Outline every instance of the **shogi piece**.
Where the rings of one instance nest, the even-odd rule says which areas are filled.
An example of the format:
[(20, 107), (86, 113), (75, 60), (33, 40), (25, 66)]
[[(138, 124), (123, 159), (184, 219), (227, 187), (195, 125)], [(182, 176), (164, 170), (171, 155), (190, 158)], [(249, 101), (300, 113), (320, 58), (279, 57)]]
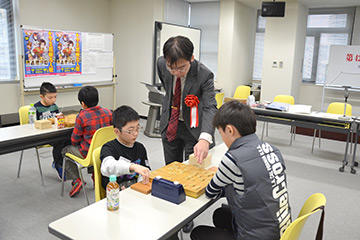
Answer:
[(193, 165), (185, 164), (178, 162), (174, 162), (170, 164), (151, 172), (150, 179), (154, 179), (156, 176), (160, 176), (165, 179), (172, 181), (176, 181), (183, 185), (186, 195), (195, 198), (197, 198), (202, 195), (205, 191), (206, 187), (212, 178), (214, 174), (214, 172), (209, 171)]
[(151, 182), (150, 182), (146, 184), (141, 183), (143, 182), (139, 182), (137, 183), (136, 183), (130, 186), (133, 190), (135, 190), (144, 194), (149, 194), (151, 191)]
[(75, 126), (75, 122), (77, 114), (68, 114), (70, 115), (65, 115), (65, 127), (71, 127)]
[(193, 153), (189, 157), (189, 164), (194, 165), (200, 167), (204, 169), (209, 167), (211, 164), (211, 158), (212, 158), (211, 154), (208, 154), (206, 158), (205, 158), (201, 164), (198, 163), (196, 158)]
[(44, 129), (51, 128), (52, 126), (52, 125), (51, 121), (50, 121), (46, 119), (42, 120), (36, 120), (34, 126), (35, 124), (35, 128), (40, 129)]

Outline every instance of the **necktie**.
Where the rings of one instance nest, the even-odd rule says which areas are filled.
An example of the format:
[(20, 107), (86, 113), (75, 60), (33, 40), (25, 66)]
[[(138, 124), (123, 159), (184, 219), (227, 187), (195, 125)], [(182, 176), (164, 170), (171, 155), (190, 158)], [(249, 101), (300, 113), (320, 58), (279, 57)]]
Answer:
[(169, 142), (173, 141), (176, 137), (177, 127), (178, 129), (178, 123), (180, 111), (181, 88), (181, 79), (179, 78), (177, 78), (175, 87), (175, 91), (173, 96), (171, 110), (171, 115), (167, 129), (166, 135), (167, 139)]

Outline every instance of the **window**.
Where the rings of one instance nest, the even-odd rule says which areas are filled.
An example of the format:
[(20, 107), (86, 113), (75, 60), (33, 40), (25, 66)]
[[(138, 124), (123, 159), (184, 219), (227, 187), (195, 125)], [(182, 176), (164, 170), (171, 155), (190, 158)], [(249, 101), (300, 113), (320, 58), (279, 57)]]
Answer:
[(258, 10), (257, 19), (257, 25), (255, 41), (254, 57), (253, 70), (253, 80), (261, 80), (262, 76), (262, 68), (264, 49), (265, 25), (266, 21), (265, 18), (261, 17), (260, 10)]
[(0, 0), (0, 81), (4, 81), (15, 80), (17, 77), (16, 48), (15, 35), (14, 22), (13, 5), (12, 0)]
[(354, 8), (341, 8), (333, 9), (327, 8), (329, 9), (309, 9), (309, 12), (307, 24), (307, 34), (305, 42), (305, 46), (303, 66), (303, 82), (310, 82), (318, 84), (323, 84), (326, 80), (326, 69), (328, 62), (331, 45), (346, 45), (350, 44), (355, 11)]
[(217, 75), (218, 55), (218, 40), (219, 26), (220, 2), (201, 2), (197, 3), (191, 3), (190, 26), (201, 29), (200, 55), (200, 60), (213, 72), (215, 76)]

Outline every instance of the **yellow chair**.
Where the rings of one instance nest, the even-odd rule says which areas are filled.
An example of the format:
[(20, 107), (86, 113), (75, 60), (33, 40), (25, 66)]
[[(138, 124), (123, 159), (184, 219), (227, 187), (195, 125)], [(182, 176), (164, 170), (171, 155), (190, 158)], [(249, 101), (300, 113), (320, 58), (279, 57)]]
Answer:
[(215, 97), (217, 104), (217, 108), (219, 109), (222, 105), (223, 104), (224, 92), (220, 92), (222, 93), (217, 93), (215, 96)]
[[(327, 113), (338, 114), (343, 115), (344, 113), (345, 103), (337, 102), (333, 102), (331, 103), (330, 103), (327, 109)], [(321, 130), (314, 129), (314, 133), (312, 147), (312, 152), (313, 154), (316, 135), (317, 131), (319, 131), (319, 149), (321, 145)], [(348, 116), (352, 116), (352, 106), (351, 104), (347, 104), (346, 107), (346, 111), (345, 115)], [(339, 127), (343, 128), (347, 128), (351, 127), (347, 125), (339, 126)], [(353, 141), (353, 136), (351, 133), (351, 140), (350, 142), (352, 143)], [(350, 145), (350, 152), (352, 152), (352, 144), (351, 143)]]
[[(19, 114), (20, 125), (28, 124), (29, 122), (28, 114), (30, 107), (30, 105), (28, 105), (20, 107), (18, 112)], [(44, 147), (52, 147), (49, 145), (43, 145), (41, 146), (37, 146), (35, 147), (37, 158), (39, 170), (41, 178), (42, 185), (44, 185), (44, 181), (42, 172), (40, 158), (39, 154), (38, 149)], [(23, 156), (24, 150), (22, 150), (21, 153), (19, 161), (17, 176), (17, 178), (20, 178), (20, 174)]]
[[(64, 158), (63, 165), (63, 170), (62, 177), (64, 177), (64, 173), (66, 161), (70, 159), (74, 162), (75, 162), (78, 168), (80, 178), (83, 183), (85, 183), (84, 182), (81, 170), (88, 167), (93, 165), (92, 156), (93, 158), (93, 152), (96, 148), (100, 147), (107, 142), (112, 140), (115, 139), (116, 135), (115, 135), (113, 126), (106, 126), (108, 127), (99, 128), (94, 134), (92, 138), (90, 146), (88, 152), (87, 157), (84, 159), (68, 153), (65, 154), (68, 158)], [(64, 190), (64, 178), (62, 178), (62, 187), (61, 196), (63, 196)], [(85, 186), (83, 186), (84, 193), (87, 201), (88, 206), (89, 205), (89, 201), (86, 193)]]
[(306, 201), (300, 211), (298, 218), (293, 221), (285, 231), (283, 235), (281, 236), (280, 240), (296, 240), (298, 239), (300, 235), (304, 225), (309, 216), (316, 213), (320, 211), (322, 211), (322, 213), (317, 234), (316, 239), (322, 239), (323, 228), (324, 214), (324, 210), (326, 203), (326, 199), (324, 195), (320, 193), (315, 193), (310, 196)]
[(94, 174), (95, 190), (94, 189), (95, 195), (95, 200), (96, 202), (106, 197), (106, 192), (104, 188), (102, 187), (101, 183), (102, 179), (101, 170), (101, 162), (100, 157), (101, 147), (97, 147), (93, 152), (93, 158), (92, 158), (94, 170)]
[(233, 98), (246, 99), (250, 96), (250, 90), (251, 88), (249, 86), (241, 85), (237, 87), (234, 94)]
[(289, 95), (278, 95), (274, 98), (273, 102), (288, 103), (286, 104), (294, 105), (294, 97)]

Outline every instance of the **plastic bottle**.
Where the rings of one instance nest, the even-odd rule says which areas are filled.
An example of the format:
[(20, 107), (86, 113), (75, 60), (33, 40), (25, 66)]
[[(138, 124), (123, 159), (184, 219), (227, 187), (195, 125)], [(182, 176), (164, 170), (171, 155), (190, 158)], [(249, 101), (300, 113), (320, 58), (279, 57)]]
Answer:
[(30, 108), (28, 112), (29, 125), (30, 124), (34, 124), (36, 120), (36, 107), (35, 109), (34, 104), (30, 104)]
[(116, 181), (116, 176), (114, 175), (110, 175), (110, 182), (107, 184), (106, 188), (107, 202), (107, 209), (110, 211), (115, 211), (119, 209), (119, 196), (120, 188), (117, 182)]
[(254, 95), (249, 95), (247, 100), (247, 104), (251, 107), (254, 103), (255, 105), (255, 99)]

